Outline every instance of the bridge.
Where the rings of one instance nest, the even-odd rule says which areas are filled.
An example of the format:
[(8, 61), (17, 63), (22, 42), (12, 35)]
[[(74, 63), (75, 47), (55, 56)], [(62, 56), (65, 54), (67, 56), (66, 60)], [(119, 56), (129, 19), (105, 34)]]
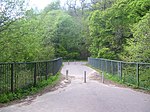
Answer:
[[(119, 86), (115, 84), (108, 81), (105, 81), (108, 83), (103, 83), (100, 76), (99, 72), (98, 72), (91, 68), (87, 66), (86, 67), (86, 62), (65, 62), (63, 67), (61, 71), (63, 77), (66, 77), (66, 72), (67, 70), (68, 78), (66, 79), (61, 81), (59, 85), (55, 87), (53, 91), (45, 93), (34, 98), (30, 97), (24, 101), (20, 103), (14, 104), (7, 107), (0, 108), (0, 112), (149, 112), (150, 110), (150, 95), (145, 93), (128, 88), (123, 86)], [(86, 70), (86, 82), (85, 84), (84, 75)]]

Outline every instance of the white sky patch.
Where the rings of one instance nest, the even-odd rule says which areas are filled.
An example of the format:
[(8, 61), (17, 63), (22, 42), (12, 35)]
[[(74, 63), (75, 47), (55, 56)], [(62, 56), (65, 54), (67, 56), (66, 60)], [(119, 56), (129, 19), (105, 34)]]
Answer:
[[(39, 10), (43, 9), (49, 4), (54, 1), (57, 1), (55, 0), (29, 0), (29, 5), (33, 8), (38, 8)], [(64, 4), (66, 0), (60, 0), (62, 5), (64, 5)]]
[[(36, 8), (39, 10), (41, 10), (45, 8), (46, 6), (52, 2), (56, 1), (58, 0), (29, 0), (29, 7)], [(60, 0), (60, 3), (62, 7), (66, 7), (65, 3), (66, 3), (67, 0)], [(77, 0), (76, 5), (79, 6), (80, 6), (80, 0)], [(85, 0), (86, 3), (89, 3), (91, 1), (89, 0)], [(73, 3), (74, 3), (74, 0), (68, 0)]]

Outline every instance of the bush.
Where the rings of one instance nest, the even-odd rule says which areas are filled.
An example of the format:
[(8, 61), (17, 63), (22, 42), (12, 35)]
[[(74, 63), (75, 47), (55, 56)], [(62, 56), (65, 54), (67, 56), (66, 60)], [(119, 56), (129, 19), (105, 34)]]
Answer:
[(5, 103), (9, 101), (10, 101), (8, 97), (9, 96), (5, 94), (1, 94), (3, 95), (0, 95), (0, 101), (1, 103)]

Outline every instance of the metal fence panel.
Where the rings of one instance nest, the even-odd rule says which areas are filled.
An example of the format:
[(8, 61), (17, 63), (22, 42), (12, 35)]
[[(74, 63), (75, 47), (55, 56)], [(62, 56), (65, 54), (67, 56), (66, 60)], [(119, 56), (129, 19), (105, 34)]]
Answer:
[(123, 63), (122, 66), (123, 80), (124, 82), (129, 83), (135, 85), (137, 84), (136, 79), (136, 63)]
[(143, 88), (148, 88), (150, 91), (150, 64), (139, 64), (139, 86)]
[(53, 60), (49, 61), (37, 62), (17, 63), (0, 63), (0, 94), (5, 93), (12, 91), (12, 92), (18, 89), (30, 86), (31, 85), (37, 85), (35, 84), (43, 80), (46, 80), (49, 76), (57, 74), (57, 73), (60, 69), (62, 65), (62, 58), (60, 58)]
[(99, 58), (93, 58), (89, 57), (88, 60), (88, 64), (96, 68), (101, 70), (102, 71), (118, 77), (125, 83), (127, 83), (138, 86), (138, 87), (148, 89), (150, 90), (150, 63), (142, 63), (128, 62), (124, 62), (115, 60), (111, 60)]

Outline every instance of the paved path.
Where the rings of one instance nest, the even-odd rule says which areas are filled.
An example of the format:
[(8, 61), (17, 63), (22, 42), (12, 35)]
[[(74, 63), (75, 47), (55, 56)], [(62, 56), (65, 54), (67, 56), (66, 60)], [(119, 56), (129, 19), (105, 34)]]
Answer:
[[(66, 70), (69, 70), (69, 74), (71, 82), (70, 84), (69, 84), (65, 87), (60, 86), (58, 90), (44, 94), (41, 96), (39, 96), (30, 103), (29, 104), (26, 102), (6, 107), (0, 109), (0, 112), (150, 112), (150, 95), (139, 92), (126, 88), (114, 87), (116, 86), (110, 85), (106, 85), (99, 82), (98, 81), (90, 80), (91, 75), (92, 75), (97, 72), (90, 68), (83, 65), (85, 63), (70, 63), (69, 66), (66, 62), (65, 65), (62, 70), (62, 74), (65, 74)], [(88, 75), (87, 83), (83, 83), (83, 75), (84, 71), (87, 71), (87, 77)]]

